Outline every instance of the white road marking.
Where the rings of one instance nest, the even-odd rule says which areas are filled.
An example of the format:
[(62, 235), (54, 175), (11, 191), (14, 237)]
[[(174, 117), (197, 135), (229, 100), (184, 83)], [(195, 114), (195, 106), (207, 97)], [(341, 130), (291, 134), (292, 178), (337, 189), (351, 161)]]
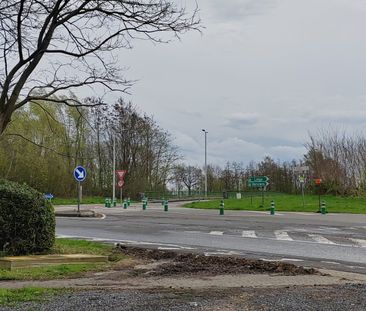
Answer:
[(274, 231), (274, 233), (276, 237), (277, 240), (292, 241), (294, 240), (288, 235), (289, 234), (285, 231), (278, 230)]
[(242, 237), (249, 238), (257, 238), (257, 236), (254, 230), (244, 230), (246, 231), (242, 231)]
[(298, 262), (302, 262), (305, 261), (301, 259), (287, 258), (283, 258), (279, 261), (285, 261)]
[(219, 251), (211, 252), (206, 252), (203, 254), (207, 257), (211, 256), (224, 255), (229, 256), (238, 255), (242, 255), (242, 253), (234, 251), (223, 251), (217, 250)]
[(350, 238), (349, 239), (354, 242), (358, 245), (363, 248), (366, 248), (366, 240), (362, 239)]
[(222, 236), (224, 233), (225, 232), (219, 231), (212, 231), (208, 234), (219, 236)]
[(179, 250), (182, 248), (168, 247), (158, 247), (158, 250)]
[(340, 265), (340, 263), (339, 262), (327, 261), (320, 261), (323, 263), (336, 265)]
[(308, 236), (312, 238), (312, 239), (318, 243), (323, 244), (335, 245), (337, 244), (324, 237), (320, 235), (314, 234), (308, 234)]

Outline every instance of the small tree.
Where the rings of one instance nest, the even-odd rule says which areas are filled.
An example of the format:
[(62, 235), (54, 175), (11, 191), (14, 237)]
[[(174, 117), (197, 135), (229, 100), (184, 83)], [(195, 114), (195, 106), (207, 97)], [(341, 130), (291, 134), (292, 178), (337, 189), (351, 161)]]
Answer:
[(146, 39), (156, 42), (166, 41), (159, 33), (170, 32), (177, 36), (186, 31), (197, 27), (199, 22), (195, 11), (189, 16), (184, 8), (177, 7), (173, 1), (165, 0), (136, 1), (114, 0), (0, 0), (0, 135), (4, 132), (11, 119), (13, 112), (30, 102), (46, 99), (57, 104), (62, 103), (73, 106), (87, 105), (65, 91), (72, 91), (79, 88), (101, 86), (104, 91), (124, 91), (131, 85), (123, 76), (117, 62), (116, 51), (122, 48), (131, 48), (132, 39)]
[(199, 185), (202, 180), (202, 171), (200, 168), (192, 166), (187, 166), (183, 164), (176, 166), (174, 170), (174, 180), (179, 183), (183, 183), (187, 188), (189, 196), (190, 195), (191, 195), (192, 190)]

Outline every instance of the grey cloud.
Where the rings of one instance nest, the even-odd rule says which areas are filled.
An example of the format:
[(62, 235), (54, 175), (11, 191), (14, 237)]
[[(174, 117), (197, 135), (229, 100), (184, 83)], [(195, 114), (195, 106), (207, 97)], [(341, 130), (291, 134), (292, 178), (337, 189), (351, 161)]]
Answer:
[(253, 126), (258, 123), (259, 117), (256, 113), (244, 113), (238, 112), (240, 113), (235, 113), (231, 115), (225, 123), (225, 126), (228, 127), (236, 129), (240, 129), (249, 127)]
[(208, 0), (212, 9), (213, 16), (217, 21), (222, 22), (228, 22), (239, 21), (246, 17), (250, 16), (254, 16), (258, 15), (263, 14), (269, 10), (276, 7), (277, 0)]

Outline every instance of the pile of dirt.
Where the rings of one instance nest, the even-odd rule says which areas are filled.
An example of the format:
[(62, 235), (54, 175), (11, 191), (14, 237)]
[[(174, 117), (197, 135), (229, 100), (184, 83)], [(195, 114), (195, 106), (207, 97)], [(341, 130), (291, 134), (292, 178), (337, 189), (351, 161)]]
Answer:
[(140, 259), (156, 261), (167, 261), (160, 265), (156, 265), (156, 268), (149, 272), (149, 275), (154, 276), (188, 275), (192, 274), (213, 275), (246, 273), (244, 274), (265, 273), (270, 273), (288, 275), (300, 275), (321, 274), (317, 270), (310, 268), (306, 268), (283, 262), (269, 262), (261, 260), (247, 259), (240, 257), (207, 256), (191, 253), (181, 253), (169, 251), (165, 251), (154, 249), (147, 249), (122, 245), (116, 245), (116, 251), (121, 252), (125, 255), (134, 257)]

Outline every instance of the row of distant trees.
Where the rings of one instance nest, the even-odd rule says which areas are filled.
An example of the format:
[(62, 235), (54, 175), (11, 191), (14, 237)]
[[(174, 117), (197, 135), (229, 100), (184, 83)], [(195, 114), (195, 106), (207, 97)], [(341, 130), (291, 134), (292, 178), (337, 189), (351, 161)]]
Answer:
[[(89, 174), (84, 184), (84, 195), (110, 195), (112, 187), (113, 157), (113, 145), (115, 140), (116, 168), (128, 171), (124, 192), (128, 196), (136, 197), (141, 193), (149, 191), (163, 192), (171, 189), (190, 193), (194, 191), (204, 192), (204, 167), (185, 164), (182, 159), (171, 135), (159, 126), (153, 118), (141, 112), (130, 103), (126, 103), (121, 99), (111, 106), (99, 105), (97, 99), (88, 99), (93, 107), (73, 107), (58, 105), (45, 101), (35, 102), (17, 111), (5, 134), (0, 137), (0, 177), (19, 182), (25, 182), (43, 192), (50, 192), (63, 197), (74, 196), (76, 192), (76, 184), (71, 173), (76, 165), (85, 165)], [(251, 176), (268, 176), (270, 180), (269, 191), (296, 193), (300, 192), (299, 174), (293, 168), (303, 166), (310, 168), (305, 175), (305, 191), (311, 192), (315, 190), (313, 178), (321, 178), (323, 182), (321, 188), (321, 192), (344, 195), (363, 195), (366, 189), (365, 175), (366, 169), (366, 138), (360, 134), (350, 135), (333, 130), (329, 130), (309, 135), (309, 141), (305, 144), (307, 151), (302, 159), (289, 162), (276, 161), (268, 156), (258, 163), (252, 162), (245, 166), (239, 162), (229, 162), (223, 167), (210, 164), (207, 169), (208, 192), (235, 191), (250, 191), (247, 182)]]
[[(309, 134), (309, 140), (305, 145), (307, 151), (302, 159), (285, 162), (276, 161), (267, 155), (260, 163), (252, 162), (246, 166), (237, 162), (229, 162), (223, 167), (215, 165), (209, 165), (207, 169), (208, 192), (233, 191), (250, 191), (247, 180), (253, 176), (268, 176), (271, 181), (266, 190), (289, 193), (299, 193), (302, 187), (299, 177), (303, 177), (305, 182), (303, 186), (306, 192), (318, 192), (319, 188), (314, 183), (314, 179), (323, 179), (320, 188), (320, 192), (338, 195), (364, 195), (366, 191), (366, 137), (361, 134), (354, 134), (350, 135), (333, 129), (320, 130), (317, 134)], [(175, 168), (173, 175), (174, 186), (177, 191), (202, 191), (204, 187), (204, 171), (199, 167), (180, 165)], [(297, 167), (307, 167), (306, 171), (302, 173), (296, 170)]]
[(6, 179), (27, 183), (39, 190), (45, 192), (51, 192), (59, 196), (73, 196), (76, 191), (76, 184), (71, 173), (77, 164), (87, 167), (88, 176), (84, 184), (84, 195), (110, 195), (112, 185), (113, 141), (116, 141), (116, 168), (128, 170), (125, 192), (134, 196), (138, 193), (149, 190), (165, 190), (169, 175), (178, 158), (177, 148), (173, 145), (171, 135), (159, 127), (153, 118), (141, 113), (131, 104), (120, 100), (111, 107), (97, 105), (93, 108), (73, 107), (58, 105), (45, 101), (32, 103), (28, 106), (17, 111), (5, 134), (0, 137), (0, 176)]
[[(216, 165), (208, 165), (207, 170), (207, 188), (208, 192), (237, 191), (247, 191), (254, 190), (249, 188), (247, 181), (251, 176), (268, 176), (270, 180), (270, 184), (267, 188), (267, 190), (290, 193), (295, 191), (298, 187), (296, 183), (296, 177), (293, 171), (293, 167), (296, 162), (291, 163), (287, 162), (282, 163), (274, 161), (271, 157), (267, 156), (261, 162), (257, 163), (252, 162), (246, 166), (239, 162), (229, 162), (223, 167)], [(202, 192), (204, 188), (204, 170), (199, 167), (181, 164), (174, 168), (172, 179), (176, 191), (187, 191), (190, 193), (194, 191)]]

